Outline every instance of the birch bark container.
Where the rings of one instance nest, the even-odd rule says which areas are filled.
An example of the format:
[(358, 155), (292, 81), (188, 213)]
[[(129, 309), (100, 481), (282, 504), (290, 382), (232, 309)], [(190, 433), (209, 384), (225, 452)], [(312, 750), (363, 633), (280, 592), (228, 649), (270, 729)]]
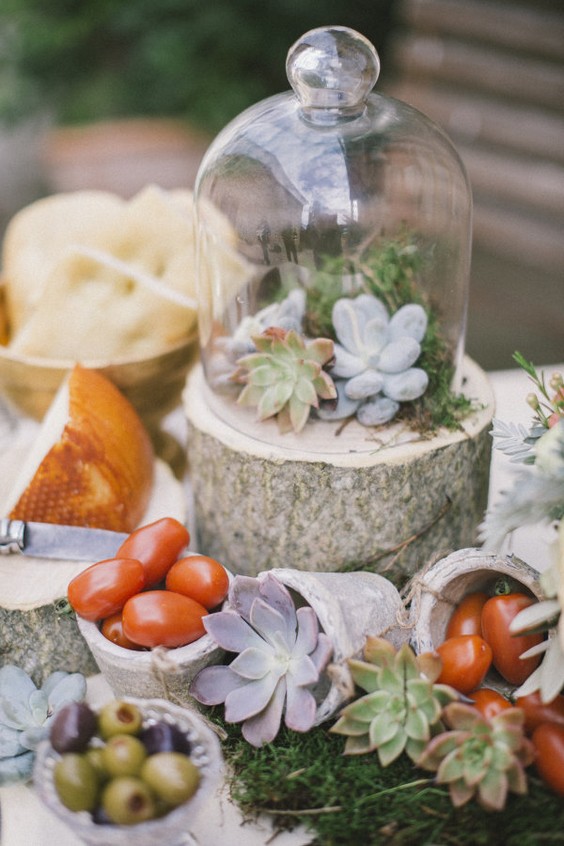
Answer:
[(515, 583), (516, 589), (539, 599), (543, 598), (538, 572), (521, 560), (511, 555), (499, 555), (476, 548), (467, 548), (456, 551), (414, 576), (407, 591), (412, 597), (410, 613), (412, 628), (411, 640), (417, 653), (432, 651), (444, 641), (447, 624), (455, 607), (467, 593), (491, 589), (498, 578), (509, 578)]
[[(399, 620), (402, 603), (398, 592), (391, 582), (378, 574), (366, 572), (336, 573), (315, 573), (282, 568), (270, 571), (292, 594), (297, 607), (306, 603), (315, 611), (321, 628), (333, 642), (333, 655), (331, 661), (336, 673), (330, 684), (327, 678), (319, 683), (318, 689), (314, 693), (319, 703), (316, 714), (315, 725), (320, 724), (335, 714), (348, 698), (346, 689), (339, 684), (340, 668), (344, 669), (347, 659), (361, 655), (367, 635), (384, 636), (397, 647), (409, 636), (409, 629), (400, 627)], [(257, 578), (262, 579), (267, 574), (261, 573)]]

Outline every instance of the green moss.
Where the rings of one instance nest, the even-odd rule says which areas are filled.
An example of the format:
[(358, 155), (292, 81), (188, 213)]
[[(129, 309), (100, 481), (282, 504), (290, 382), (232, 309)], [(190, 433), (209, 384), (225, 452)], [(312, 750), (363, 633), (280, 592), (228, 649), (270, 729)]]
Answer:
[(446, 789), (434, 784), (428, 773), (417, 770), (405, 756), (384, 769), (380, 766), (376, 755), (343, 756), (344, 739), (328, 733), (325, 725), (302, 735), (283, 729), (274, 743), (257, 750), (242, 740), (238, 726), (226, 726), (215, 716), (228, 733), (222, 748), (232, 771), (230, 782), (231, 795), (245, 816), (252, 817), (259, 812), (267, 812), (277, 829), (291, 829), (300, 823), (313, 832), (317, 846), (349, 846), (356, 843), (366, 846), (482, 846), (532, 846), (564, 842), (564, 804), (539, 781), (533, 770), (529, 769), (529, 794), (523, 797), (510, 795), (504, 812), (487, 813), (473, 801), (459, 810), (452, 806)]

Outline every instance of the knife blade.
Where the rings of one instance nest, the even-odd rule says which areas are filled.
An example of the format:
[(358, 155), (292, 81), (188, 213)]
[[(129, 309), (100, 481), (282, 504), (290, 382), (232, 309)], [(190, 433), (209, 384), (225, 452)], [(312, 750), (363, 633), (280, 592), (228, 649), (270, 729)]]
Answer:
[(125, 533), (121, 533), (103, 529), (15, 520), (4, 518), (0, 520), (0, 554), (20, 553), (27, 556), (51, 559), (89, 561), (98, 561), (115, 556), (120, 546), (129, 535)]

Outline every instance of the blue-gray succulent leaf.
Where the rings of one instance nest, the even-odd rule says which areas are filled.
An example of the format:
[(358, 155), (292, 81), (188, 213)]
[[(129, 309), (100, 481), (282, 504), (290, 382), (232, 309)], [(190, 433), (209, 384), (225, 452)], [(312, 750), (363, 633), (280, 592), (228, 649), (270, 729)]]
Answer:
[(345, 396), (351, 400), (360, 401), (376, 395), (382, 390), (384, 383), (384, 376), (375, 369), (369, 368), (357, 375), (347, 381), (344, 390)]
[(47, 695), (49, 704), (49, 712), (53, 713), (71, 702), (79, 702), (84, 700), (87, 689), (85, 676), (80, 673), (56, 672), (50, 675), (40, 690)]
[(336, 401), (322, 402), (316, 412), (317, 416), (322, 420), (327, 421), (335, 421), (345, 419), (355, 414), (360, 404), (360, 400), (352, 400), (346, 394), (346, 387), (348, 382), (341, 380), (335, 380), (335, 385), (337, 393), (337, 397)]
[(363, 426), (376, 426), (383, 425), (391, 421), (399, 411), (400, 407), (398, 402), (386, 396), (381, 395), (360, 405), (357, 411), (357, 419)]
[(41, 686), (41, 690), (50, 698), (51, 694), (63, 680), (69, 677), (69, 673), (65, 671), (53, 671), (46, 679)]
[(332, 321), (334, 330), (338, 340), (343, 347), (350, 353), (355, 356), (362, 357), (363, 347), (363, 331), (366, 320), (366, 315), (355, 307), (355, 300), (344, 298), (339, 300), (334, 304), (332, 312)]
[(334, 363), (331, 369), (331, 376), (334, 377), (348, 379), (362, 372), (366, 366), (365, 360), (358, 355), (349, 351), (341, 344), (335, 342), (334, 349), (335, 358)]
[(306, 293), (304, 289), (300, 288), (294, 288), (288, 295), (278, 306), (278, 311), (275, 316), (277, 323), (274, 325), (281, 326), (283, 320), (291, 320), (296, 323), (296, 331), (300, 331), (306, 307)]
[(23, 729), (32, 723), (32, 717), (29, 705), (29, 698), (37, 688), (28, 675), (18, 667), (11, 665), (6, 665), (0, 669), (0, 723), (14, 729)]
[(390, 398), (399, 402), (411, 401), (422, 396), (427, 388), (429, 379), (427, 373), (420, 368), (413, 367), (401, 373), (385, 375), (383, 392)]
[(264, 709), (257, 714), (245, 720), (242, 727), (242, 735), (252, 746), (259, 747), (274, 740), (280, 728), (286, 695), (286, 683), (285, 678), (281, 678), (278, 682), (270, 699)]
[(389, 335), (392, 340), (405, 336), (409, 336), (419, 342), (423, 341), (427, 328), (428, 320), (427, 315), (423, 307), (414, 303), (403, 305), (390, 319), (389, 328)]
[(23, 781), (27, 781), (31, 778), (35, 756), (33, 752), (29, 751), (13, 757), (0, 759), (0, 786), (5, 785), (12, 784)]
[(360, 294), (352, 300), (355, 309), (360, 316), (359, 319), (364, 320), (365, 324), (374, 319), (378, 319), (383, 322), (388, 323), (389, 317), (389, 313), (387, 308), (383, 302), (372, 294)]
[(23, 746), (28, 750), (35, 750), (40, 742), (48, 738), (49, 734), (49, 727), (47, 722), (42, 725), (32, 726), (26, 729), (21, 733), (21, 737), (20, 739)]
[(380, 355), (388, 342), (388, 323), (387, 318), (377, 317), (368, 321), (364, 327), (362, 352), (364, 360), (367, 361), (369, 356)]
[(210, 706), (221, 704), (234, 689), (244, 687), (248, 681), (232, 671), (231, 666), (219, 665), (212, 665), (201, 670), (192, 681), (190, 687), (190, 693), (199, 703)]
[(22, 745), (21, 740), (22, 731), (0, 724), (0, 759), (14, 757), (21, 754), (26, 751), (26, 747)]
[(49, 714), (49, 701), (46, 693), (42, 690), (36, 690), (31, 693), (28, 701), (31, 720), (29, 727), (34, 726), (42, 726)]
[(203, 624), (206, 630), (219, 646), (229, 652), (240, 652), (249, 647), (264, 648), (265, 642), (249, 623), (233, 610), (230, 609), (207, 615), (203, 618)]
[(388, 374), (399, 374), (411, 367), (417, 360), (421, 352), (421, 347), (418, 341), (407, 336), (404, 336), (388, 343), (381, 352), (378, 365), (380, 370)]

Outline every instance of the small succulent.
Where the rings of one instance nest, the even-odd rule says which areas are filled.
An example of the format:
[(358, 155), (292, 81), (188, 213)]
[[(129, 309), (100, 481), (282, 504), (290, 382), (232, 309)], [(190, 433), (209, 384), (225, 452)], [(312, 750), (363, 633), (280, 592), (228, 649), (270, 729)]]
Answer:
[(276, 327), (288, 331), (293, 330), (301, 334), (306, 305), (306, 291), (301, 288), (294, 288), (281, 302), (273, 302), (261, 309), (255, 314), (244, 317), (237, 327), (230, 341), (232, 350), (237, 357), (254, 351), (255, 347), (252, 339), (271, 327)]
[(349, 659), (348, 664), (354, 682), (367, 693), (346, 706), (330, 731), (347, 736), (344, 754), (361, 754), (377, 750), (381, 766), (387, 766), (404, 752), (414, 761), (419, 757), (432, 735), (442, 728), (441, 715), (444, 706), (458, 697), (457, 691), (448, 686), (435, 683), (441, 671), (441, 661), (438, 655), (429, 653), (417, 656), (406, 642), (398, 650), (386, 639), (369, 636), (366, 641), (363, 660)]
[(327, 634), (320, 632), (317, 616), (309, 605), (297, 609), (290, 593), (273, 574), (267, 573), (262, 579), (238, 575), (233, 579), (228, 596), (229, 609), (207, 615), (203, 621), (207, 632), (227, 652), (238, 653), (229, 665), (209, 666), (200, 671), (191, 684), (190, 692), (196, 700), (206, 705), (225, 704), (226, 722), (241, 723), (243, 736), (252, 745), (258, 747), (273, 740), (278, 733), (283, 715), (286, 727), (299, 732), (308, 731), (314, 723), (317, 704), (312, 689), (318, 682), (332, 652), (332, 644)]
[(333, 381), (323, 367), (332, 361), (335, 344), (329, 339), (319, 338), (307, 341), (294, 330), (287, 331), (273, 327), (252, 339), (257, 351), (237, 359), (238, 368), (232, 377), (233, 381), (246, 385), (238, 396), (238, 402), (245, 406), (257, 406), (260, 421), (276, 416), (281, 432), (291, 431), (300, 432), (306, 424), (312, 407), (318, 408), (320, 399), (332, 399), (336, 397), (336, 390)]
[(60, 671), (51, 673), (39, 690), (23, 669), (13, 665), (5, 665), (0, 670), (0, 785), (30, 779), (34, 760), (34, 751), (41, 740), (47, 736), (50, 722), (57, 711), (69, 702), (83, 700), (86, 692), (86, 682), (84, 676), (78, 673), (71, 674)]
[(444, 710), (443, 717), (449, 728), (432, 739), (416, 763), (421, 768), (436, 772), (436, 782), (448, 785), (451, 799), (455, 808), (463, 805), (475, 796), (482, 807), (487, 810), (502, 810), (509, 791), (519, 794), (528, 792), (525, 768), (534, 760), (533, 744), (523, 735), (524, 714), (521, 709), (515, 708), (506, 709), (488, 721), (473, 707), (459, 702), (448, 705)]
[(420, 305), (413, 303), (407, 304), (398, 309), (391, 318), (383, 302), (371, 294), (361, 294), (355, 298), (341, 298), (333, 305), (332, 320), (338, 341), (335, 345), (335, 362), (330, 373), (337, 383), (338, 401), (336, 405), (324, 404), (318, 415), (323, 419), (341, 419), (355, 413), (359, 422), (365, 425), (381, 425), (392, 420), (399, 410), (401, 402), (415, 400), (424, 393), (428, 385), (428, 376), (424, 370), (413, 366), (421, 354), (421, 343), (427, 330), (427, 315)]

